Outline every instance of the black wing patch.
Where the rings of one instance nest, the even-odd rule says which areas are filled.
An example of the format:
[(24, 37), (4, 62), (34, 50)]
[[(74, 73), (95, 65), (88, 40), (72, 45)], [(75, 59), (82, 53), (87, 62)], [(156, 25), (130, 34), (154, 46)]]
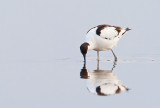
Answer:
[(98, 27), (96, 31), (96, 34), (100, 36), (101, 32), (101, 30), (102, 30), (107, 27), (114, 27), (115, 29), (118, 33), (119, 36), (120, 31), (121, 33), (122, 28), (117, 26), (105, 25), (98, 25), (100, 26), (96, 26)]
[(87, 31), (87, 33), (91, 30), (97, 27), (96, 34), (100, 36), (101, 31), (100, 33), (100, 31), (104, 29), (104, 28), (109, 26), (111, 25), (102, 24), (104, 25), (99, 25), (92, 28)]
[(101, 32), (101, 30), (102, 30), (109, 25), (98, 25), (100, 26), (96, 26), (98, 27), (96, 31), (96, 34), (100, 36)]
[(114, 29), (118, 32), (118, 36), (121, 31), (121, 27), (114, 27), (117, 29)]
[[(113, 26), (105, 24), (101, 25), (99, 25), (94, 27), (90, 29), (87, 33), (91, 30), (97, 27), (96, 34), (100, 36), (101, 32), (101, 30), (102, 30), (107, 27), (114, 27), (115, 29), (118, 33), (119, 36), (120, 31), (121, 33), (122, 28), (118, 26)], [(127, 28), (126, 31), (127, 29), (127, 31), (131, 29)]]

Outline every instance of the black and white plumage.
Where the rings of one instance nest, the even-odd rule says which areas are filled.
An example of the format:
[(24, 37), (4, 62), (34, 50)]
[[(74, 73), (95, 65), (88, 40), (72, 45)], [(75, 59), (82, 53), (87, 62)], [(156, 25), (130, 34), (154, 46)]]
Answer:
[(91, 72), (87, 70), (85, 62), (83, 68), (81, 70), (80, 74), (81, 78), (86, 79), (87, 79), (87, 89), (92, 93), (102, 96), (109, 96), (114, 94), (118, 94), (129, 90), (129, 88), (122, 83), (121, 80), (119, 80), (117, 76), (113, 71), (113, 70), (116, 66), (116, 62), (115, 60), (114, 65), (113, 64), (112, 70), (100, 70), (99, 67), (99, 63), (98, 61), (97, 68), (97, 69)]
[(122, 28), (117, 26), (105, 25), (99, 25), (97, 26), (92, 28), (88, 31), (86, 36), (85, 41), (80, 47), (81, 52), (84, 58), (84, 61), (86, 61), (86, 55), (89, 50), (93, 50), (97, 51), (97, 56), (99, 61), (99, 51), (102, 51), (111, 50), (115, 58), (115, 61), (117, 61), (117, 58), (112, 49), (112, 48), (116, 47), (117, 44), (120, 39), (127, 31), (132, 30), (128, 28)]

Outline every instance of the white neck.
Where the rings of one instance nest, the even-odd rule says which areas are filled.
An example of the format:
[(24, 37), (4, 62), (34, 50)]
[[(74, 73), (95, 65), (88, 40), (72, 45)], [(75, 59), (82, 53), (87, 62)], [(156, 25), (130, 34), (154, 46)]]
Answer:
[(93, 43), (91, 42), (86, 42), (89, 43), (88, 50), (93, 50), (94, 48)]

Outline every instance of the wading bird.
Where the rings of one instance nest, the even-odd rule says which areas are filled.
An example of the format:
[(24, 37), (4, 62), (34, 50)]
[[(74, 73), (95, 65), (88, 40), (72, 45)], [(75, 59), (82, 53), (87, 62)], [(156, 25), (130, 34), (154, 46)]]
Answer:
[(112, 48), (116, 47), (117, 44), (120, 39), (127, 31), (132, 30), (128, 28), (122, 28), (117, 26), (105, 25), (99, 25), (97, 26), (92, 28), (88, 31), (84, 42), (80, 47), (81, 52), (84, 58), (84, 62), (86, 62), (86, 55), (89, 50), (93, 50), (97, 51), (97, 59), (99, 62), (99, 51), (102, 51), (111, 50), (114, 56), (116, 62), (117, 60), (117, 58), (115, 54), (112, 49)]

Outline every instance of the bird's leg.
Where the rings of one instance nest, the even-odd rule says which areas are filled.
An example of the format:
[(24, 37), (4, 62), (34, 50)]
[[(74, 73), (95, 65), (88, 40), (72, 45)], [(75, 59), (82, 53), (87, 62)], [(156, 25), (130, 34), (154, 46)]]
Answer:
[(99, 51), (97, 51), (97, 61), (99, 61)]
[(116, 55), (115, 54), (111, 48), (111, 50), (114, 56), (116, 62), (118, 60)]
[(97, 70), (99, 70), (99, 59), (97, 62)]
[(111, 71), (111, 73), (116, 66), (117, 64), (117, 61), (114, 61), (114, 63)]

